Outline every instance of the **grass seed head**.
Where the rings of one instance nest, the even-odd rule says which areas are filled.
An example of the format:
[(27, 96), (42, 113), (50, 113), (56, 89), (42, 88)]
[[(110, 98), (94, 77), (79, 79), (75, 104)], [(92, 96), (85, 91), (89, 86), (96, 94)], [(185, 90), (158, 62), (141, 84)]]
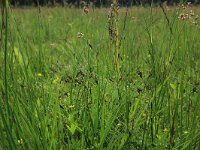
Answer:
[(86, 14), (86, 16), (89, 12), (89, 8), (86, 6), (84, 6), (83, 9), (84, 14)]
[(23, 144), (23, 139), (20, 138), (18, 141), (18, 144), (21, 145)]
[(74, 108), (76, 106), (74, 105), (69, 105), (69, 108)]

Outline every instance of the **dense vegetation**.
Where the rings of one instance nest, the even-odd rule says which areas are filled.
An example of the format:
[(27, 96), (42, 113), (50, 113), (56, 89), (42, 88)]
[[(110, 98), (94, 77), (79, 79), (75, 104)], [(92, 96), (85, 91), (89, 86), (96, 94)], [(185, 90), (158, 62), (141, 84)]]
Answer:
[(126, 150), (143, 149), (182, 149), (191, 150), (200, 148), (200, 94), (199, 90), (200, 82), (200, 24), (198, 16), (200, 12), (198, 7), (183, 6), (178, 8), (163, 7), (147, 8), (138, 7), (127, 10), (123, 8), (118, 10), (115, 5), (110, 9), (101, 9), (85, 10), (64, 8), (18, 9), (11, 10), (6, 6), (5, 15), (1, 20), (1, 24), (0, 77), (0, 149), (77, 149), (122, 149)]
[[(81, 6), (85, 4), (92, 4), (99, 7), (100, 6), (109, 6), (111, 4), (112, 0), (11, 0), (10, 3), (15, 6), (24, 5), (33, 5), (33, 4), (37, 6), (38, 4), (43, 5), (56, 5), (54, 4), (66, 5)], [(180, 2), (191, 2), (195, 4), (199, 4), (200, 2), (200, 0), (192, 0), (188, 1), (178, 0), (143, 0), (118, 0), (119, 4), (123, 6), (129, 5), (127, 6), (140, 5), (144, 5), (154, 3), (166, 2), (171, 5), (176, 4), (178, 4)]]

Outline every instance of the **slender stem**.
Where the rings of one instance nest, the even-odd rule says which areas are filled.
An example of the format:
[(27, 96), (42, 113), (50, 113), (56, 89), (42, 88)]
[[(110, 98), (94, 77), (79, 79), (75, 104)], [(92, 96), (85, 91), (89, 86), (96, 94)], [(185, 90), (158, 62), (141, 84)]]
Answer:
[(5, 44), (4, 59), (4, 79), (5, 85), (4, 83), (5, 89), (5, 98), (7, 105), (7, 110), (9, 114), (10, 111), (9, 110), (8, 95), (8, 88), (7, 73), (7, 65), (8, 49), (8, 1), (6, 0), (5, 3)]
[(12, 149), (13, 149), (13, 145), (15, 150), (16, 148), (15, 144), (11, 131), (13, 130), (10, 127), (11, 120), (10, 119), (12, 115), (11, 116), (9, 104), (8, 91), (8, 85), (7, 72), (8, 72), (7, 68), (8, 52), (8, 0), (4, 0), (3, 7), (5, 8), (3, 8), (5, 12), (4, 15), (5, 13), (5, 18), (4, 17), (2, 19), (2, 21), (4, 21), (3, 19), (5, 19), (5, 38), (4, 40), (5, 44), (4, 57), (4, 81), (5, 95), (5, 99), (7, 107), (7, 110), (8, 114), (7, 114), (9, 117), (7, 121), (6, 118), (3, 114), (2, 112), (1, 115), (5, 128), (7, 132), (7, 138), (9, 139), (7, 139), (9, 143), (9, 148)]

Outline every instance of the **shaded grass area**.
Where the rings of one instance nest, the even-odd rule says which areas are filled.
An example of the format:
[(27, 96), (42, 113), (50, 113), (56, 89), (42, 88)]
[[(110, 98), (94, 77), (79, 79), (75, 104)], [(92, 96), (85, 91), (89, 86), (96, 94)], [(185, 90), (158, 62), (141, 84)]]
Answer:
[[(200, 128), (200, 123), (200, 101), (199, 85), (200, 51), (200, 30), (197, 18), (197, 26), (192, 19), (184, 20), (178, 19), (179, 15), (187, 10), (171, 8), (166, 12), (169, 18), (169, 26), (160, 8), (129, 8), (125, 30), (123, 31), (124, 18), (126, 10), (122, 8), (119, 12), (119, 34), (123, 34), (121, 46), (119, 50), (120, 66), (120, 72), (119, 77), (113, 67), (114, 55), (108, 32), (108, 9), (98, 9), (92, 10), (86, 15), (80, 9), (57, 8), (52, 9), (48, 8), (24, 10), (19, 9), (9, 10), (7, 66), (7, 84), (8, 98), (5, 97), (5, 88), (4, 71), (5, 67), (4, 58), (4, 41), (0, 57), (0, 87), (1, 91), (0, 112), (0, 135), (1, 139), (0, 146), (4, 149), (199, 149)], [(186, 8), (194, 10), (196, 16), (199, 12), (197, 8)], [(84, 33), (81, 37), (77, 37), (78, 32)], [(172, 33), (168, 30), (171, 25)]]

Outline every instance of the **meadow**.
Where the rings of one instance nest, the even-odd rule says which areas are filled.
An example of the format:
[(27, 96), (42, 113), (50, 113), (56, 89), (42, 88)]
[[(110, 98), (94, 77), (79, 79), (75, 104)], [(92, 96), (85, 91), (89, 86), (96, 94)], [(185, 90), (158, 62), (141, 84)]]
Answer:
[(81, 9), (56, 7), (52, 8), (7, 8), (7, 16), (0, 21), (2, 32), (0, 56), (0, 149), (67, 149), (72, 150), (97, 149), (152, 150), (176, 149), (195, 150), (200, 149), (200, 94), (199, 90), (200, 82), (200, 28), (199, 7), (177, 7), (137, 7), (116, 9), (111, 16), (108, 8), (90, 8), (88, 13)]

